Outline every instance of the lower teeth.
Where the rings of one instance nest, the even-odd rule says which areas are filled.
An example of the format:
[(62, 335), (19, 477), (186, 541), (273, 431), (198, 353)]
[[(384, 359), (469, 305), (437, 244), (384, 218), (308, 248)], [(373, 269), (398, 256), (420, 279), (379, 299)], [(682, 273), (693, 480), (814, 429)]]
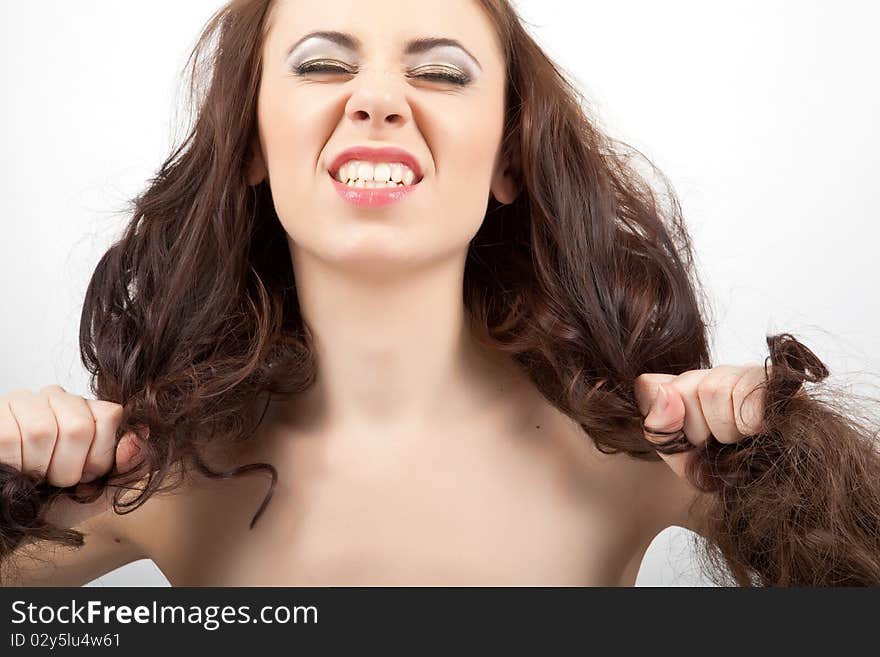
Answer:
[(405, 185), (401, 182), (390, 184), (387, 182), (383, 183), (374, 181), (365, 182), (360, 180), (349, 180), (346, 184), (351, 187), (376, 188), (401, 187)]

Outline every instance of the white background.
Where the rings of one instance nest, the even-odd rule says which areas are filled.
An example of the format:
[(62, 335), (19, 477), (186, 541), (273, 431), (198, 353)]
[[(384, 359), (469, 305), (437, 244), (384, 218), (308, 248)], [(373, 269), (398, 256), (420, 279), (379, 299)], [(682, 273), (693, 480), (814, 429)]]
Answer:
[[(741, 363), (764, 360), (766, 333), (790, 330), (812, 348), (832, 369), (832, 379), (852, 381), (855, 389), (880, 369), (875, 334), (880, 314), (876, 291), (877, 195), (880, 172), (880, 93), (877, 82), (880, 43), (875, 38), (880, 16), (877, 2), (851, 0), (835, 2), (772, 0), (705, 3), (695, 0), (590, 2), (522, 0), (517, 5), (541, 45), (578, 81), (607, 131), (641, 150), (669, 176), (678, 193), (696, 245), (701, 271), (717, 312), (713, 348), (714, 363)], [(175, 112), (180, 70), (201, 26), (221, 4), (218, 0), (119, 2), (110, 0), (7, 2), (0, 6), (3, 158), (0, 164), (0, 310), (0, 392), (58, 383), (74, 393), (87, 394), (87, 378), (78, 357), (78, 323), (85, 287), (95, 264), (129, 218), (121, 211), (128, 199), (139, 193), (169, 152), (180, 115)], [(672, 527), (654, 541), (639, 572), (638, 585), (704, 584), (689, 551), (688, 532)], [(168, 585), (152, 562), (141, 560), (98, 579), (92, 585)]]

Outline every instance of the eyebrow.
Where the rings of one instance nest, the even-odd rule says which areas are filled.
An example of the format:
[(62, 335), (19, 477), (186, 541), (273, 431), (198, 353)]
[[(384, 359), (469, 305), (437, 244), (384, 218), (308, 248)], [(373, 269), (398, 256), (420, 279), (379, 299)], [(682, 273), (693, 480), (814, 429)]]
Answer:
[[(422, 53), (440, 47), (448, 46), (457, 48), (463, 51), (478, 67), (482, 71), (479, 61), (457, 40), (449, 38), (432, 36), (413, 39), (405, 44), (404, 53), (408, 55)], [(309, 39), (318, 38), (327, 40), (352, 51), (359, 52), (362, 45), (358, 38), (350, 34), (337, 31), (313, 31), (302, 37), (288, 49), (286, 57), (289, 57), (292, 52), (298, 48), (300, 44)]]

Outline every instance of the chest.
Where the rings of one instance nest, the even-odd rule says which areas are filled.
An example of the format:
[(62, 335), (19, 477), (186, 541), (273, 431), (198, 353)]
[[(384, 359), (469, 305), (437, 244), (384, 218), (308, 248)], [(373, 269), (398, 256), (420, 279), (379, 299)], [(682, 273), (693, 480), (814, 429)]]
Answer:
[(248, 526), (268, 489), (268, 478), (261, 474), (210, 483), (167, 501), (158, 521), (173, 540), (154, 541), (148, 552), (174, 586), (504, 585), (611, 585), (619, 583), (631, 558), (638, 533), (626, 498), (610, 488), (607, 476), (583, 468), (596, 466), (587, 459), (537, 445), (498, 448), (464, 440), (433, 450), (422, 444), (399, 444), (390, 449), (333, 449), (309, 443), (267, 455), (280, 474), (270, 503), (252, 530)]

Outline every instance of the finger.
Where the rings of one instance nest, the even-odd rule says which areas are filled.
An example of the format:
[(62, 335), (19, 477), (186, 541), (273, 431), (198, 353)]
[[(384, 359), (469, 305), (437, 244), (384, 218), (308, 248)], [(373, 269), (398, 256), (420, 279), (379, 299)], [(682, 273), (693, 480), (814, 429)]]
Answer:
[[(141, 448), (139, 440), (134, 432), (127, 432), (120, 441), (116, 453), (117, 472), (127, 472), (138, 465), (141, 459), (138, 458), (141, 452)], [(149, 430), (146, 428), (147, 436)]]
[(58, 429), (58, 435), (46, 476), (48, 483), (60, 487), (72, 486), (80, 481), (84, 465), (95, 434), (95, 420), (85, 400), (80, 396), (64, 392), (53, 391), (46, 392), (46, 398), (56, 417)]
[(670, 382), (675, 379), (678, 375), (658, 373), (646, 373), (637, 377), (634, 382), (634, 394), (640, 412), (643, 416), (647, 416), (650, 412), (655, 403), (661, 384)]
[(719, 442), (728, 444), (737, 442), (745, 436), (740, 432), (734, 417), (732, 395), (735, 386), (746, 372), (748, 367), (729, 365), (720, 365), (712, 368), (709, 372), (699, 383), (697, 387), (697, 394), (700, 404), (702, 413), (711, 433)]
[(86, 482), (94, 480), (112, 470), (116, 461), (117, 451), (116, 434), (122, 418), (123, 407), (119, 404), (103, 400), (84, 399), (95, 421), (95, 436), (84, 465), (82, 481)]
[(33, 474), (43, 478), (49, 465), (57, 437), (58, 430), (55, 415), (46, 398), (26, 389), (15, 391), (9, 395), (9, 406), (21, 432), (22, 458), (22, 472)]
[(690, 370), (682, 373), (666, 385), (681, 396), (685, 411), (683, 429), (688, 440), (697, 447), (702, 446), (711, 434), (711, 430), (703, 414), (697, 391), (701, 381), (712, 371), (708, 369)]
[(740, 379), (734, 388), (732, 395), (732, 406), (734, 413), (734, 418), (740, 433), (745, 436), (758, 435), (763, 429), (763, 420), (766, 398), (766, 376), (763, 365), (758, 365), (748, 368), (746, 372)]
[(680, 394), (670, 388), (670, 384), (662, 384), (656, 396), (656, 401), (644, 421), (644, 436), (650, 443), (679, 443), (679, 452), (671, 453), (665, 445), (663, 450), (658, 449), (657, 453), (675, 473), (680, 477), (686, 478), (687, 466), (694, 450), (685, 448), (689, 442), (683, 431), (685, 411), (684, 402)]
[(21, 435), (16, 420), (11, 410), (9, 400), (5, 396), (0, 398), (0, 462), (15, 468), (20, 471), (22, 467), (22, 445)]

